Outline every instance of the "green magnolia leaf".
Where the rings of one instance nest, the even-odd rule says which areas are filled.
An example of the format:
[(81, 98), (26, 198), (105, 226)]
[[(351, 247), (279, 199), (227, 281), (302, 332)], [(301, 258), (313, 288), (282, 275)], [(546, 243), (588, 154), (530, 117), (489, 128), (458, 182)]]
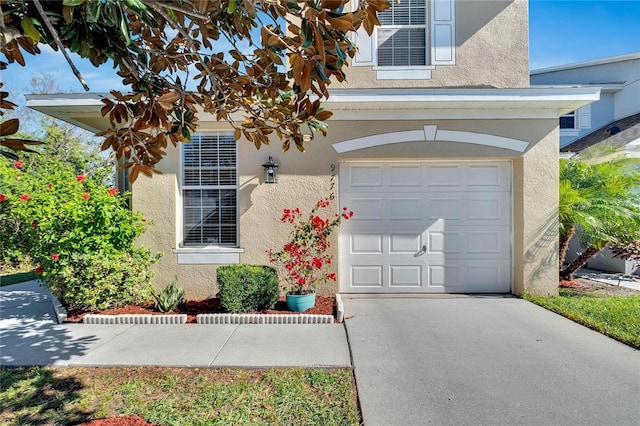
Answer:
[(24, 17), (20, 22), (21, 27), (25, 33), (35, 42), (38, 43), (41, 39), (41, 35), (34, 25), (30, 17)]
[(84, 4), (87, 0), (63, 0), (63, 5), (72, 7), (77, 6)]
[(227, 13), (232, 14), (236, 11), (237, 5), (237, 4), (236, 0), (230, 0), (227, 9)]

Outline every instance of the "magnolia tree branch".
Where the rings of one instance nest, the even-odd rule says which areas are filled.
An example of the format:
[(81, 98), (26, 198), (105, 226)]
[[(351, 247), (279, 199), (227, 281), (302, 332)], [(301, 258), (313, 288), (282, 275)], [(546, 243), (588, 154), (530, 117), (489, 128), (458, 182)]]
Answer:
[(33, 3), (41, 17), (47, 28), (53, 37), (55, 42), (58, 47), (62, 52), (67, 62), (71, 68), (74, 74), (81, 84), (86, 92), (90, 91), (89, 87), (86, 83), (80, 72), (76, 67), (72, 61), (66, 49), (62, 43), (57, 32), (53, 26), (42, 6), (39, 0), (33, 0)]

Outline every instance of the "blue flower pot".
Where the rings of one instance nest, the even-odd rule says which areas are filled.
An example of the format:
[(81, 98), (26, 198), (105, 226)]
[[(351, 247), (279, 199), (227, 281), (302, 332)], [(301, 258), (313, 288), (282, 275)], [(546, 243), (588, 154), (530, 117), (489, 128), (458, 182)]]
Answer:
[(295, 312), (302, 312), (315, 306), (315, 300), (316, 294), (314, 293), (298, 295), (299, 294), (292, 294), (286, 293), (286, 301), (288, 309)]

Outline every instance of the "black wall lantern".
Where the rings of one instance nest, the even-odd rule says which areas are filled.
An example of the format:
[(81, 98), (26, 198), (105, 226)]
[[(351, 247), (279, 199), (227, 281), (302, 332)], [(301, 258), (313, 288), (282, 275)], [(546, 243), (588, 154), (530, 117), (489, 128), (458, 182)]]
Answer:
[(268, 161), (261, 166), (264, 168), (264, 179), (265, 183), (277, 183), (278, 164), (274, 162), (272, 157), (269, 155)]

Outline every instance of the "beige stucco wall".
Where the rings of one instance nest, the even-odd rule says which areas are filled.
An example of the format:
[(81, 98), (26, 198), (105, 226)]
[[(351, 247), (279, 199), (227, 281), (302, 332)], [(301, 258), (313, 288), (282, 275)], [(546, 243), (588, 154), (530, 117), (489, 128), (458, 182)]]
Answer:
[(513, 190), (514, 214), (514, 294), (554, 295), (558, 293), (558, 237), (559, 233), (558, 210), (559, 177), (557, 144), (558, 134), (557, 120), (547, 120), (540, 124), (540, 132), (549, 132), (542, 140), (522, 157), (513, 160), (514, 180)]
[(345, 69), (348, 82), (331, 84), (336, 88), (352, 88), (463, 87), (481, 87), (516, 88), (529, 86), (528, 34), (528, 4), (526, 0), (455, 0), (456, 14), (456, 40), (455, 65), (441, 65), (432, 70), (432, 78), (428, 80), (377, 80), (375, 71), (370, 67), (352, 66)]
[[(266, 250), (280, 247), (285, 241), (290, 228), (279, 221), (283, 208), (299, 208), (307, 213), (318, 199), (334, 194), (336, 198), (333, 208), (339, 211), (338, 176), (332, 176), (332, 164), (337, 172), (338, 162), (356, 158), (390, 160), (406, 158), (419, 159), (512, 159), (514, 175), (513, 211), (514, 217), (514, 293), (550, 294), (557, 290), (557, 120), (461, 120), (369, 122), (331, 121), (329, 135), (309, 142), (305, 154), (294, 149), (286, 153), (281, 152), (281, 142), (275, 141), (259, 150), (246, 141), (239, 141), (239, 188), (240, 246), (244, 251), (240, 256), (240, 263), (267, 264)], [(164, 256), (156, 267), (158, 288), (168, 284), (176, 275), (190, 298), (201, 298), (216, 295), (215, 265), (177, 265), (177, 257), (172, 251), (179, 242), (179, 223), (175, 222), (180, 212), (178, 181), (179, 165), (179, 151), (172, 149), (159, 166), (165, 173), (150, 179), (141, 176), (133, 186), (133, 208), (155, 223), (140, 239), (140, 243), (164, 252)], [(420, 129), (433, 123), (440, 129), (467, 131), (521, 139), (534, 145), (524, 155), (513, 151), (467, 144), (436, 142), (420, 142), (397, 144), (367, 149), (338, 155), (330, 144), (368, 135), (407, 130)], [(262, 164), (270, 154), (280, 166), (279, 181), (276, 185), (264, 184)], [(334, 293), (340, 289), (337, 283), (319, 290), (321, 294)], [(333, 238), (332, 249), (338, 263), (337, 238)]]

